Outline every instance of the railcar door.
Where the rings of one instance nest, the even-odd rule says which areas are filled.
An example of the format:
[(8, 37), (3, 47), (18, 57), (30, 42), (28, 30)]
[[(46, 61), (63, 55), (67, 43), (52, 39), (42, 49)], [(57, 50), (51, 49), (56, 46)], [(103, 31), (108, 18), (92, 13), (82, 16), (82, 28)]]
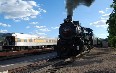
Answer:
[(6, 46), (11, 46), (15, 45), (15, 37), (13, 36), (8, 36), (5, 38)]

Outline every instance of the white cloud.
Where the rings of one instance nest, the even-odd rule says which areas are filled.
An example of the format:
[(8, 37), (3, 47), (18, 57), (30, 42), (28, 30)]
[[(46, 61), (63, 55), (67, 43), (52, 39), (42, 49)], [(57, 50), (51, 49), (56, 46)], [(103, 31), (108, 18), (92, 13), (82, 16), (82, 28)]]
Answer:
[(39, 29), (44, 28), (46, 28), (46, 26), (36, 26), (38, 25), (34, 26)]
[(29, 17), (24, 17), (26, 18), (21, 18), (24, 20), (29, 20)]
[(30, 34), (35, 35), (36, 35), (40, 38), (46, 38), (47, 36), (47, 34), (45, 33), (43, 33), (38, 30), (33, 30), (35, 31), (30, 32)]
[(106, 8), (106, 12), (107, 11), (111, 8)]
[(92, 25), (96, 27), (100, 27), (107, 28), (109, 26), (107, 25), (106, 24), (106, 20), (100, 20), (96, 21), (92, 23), (89, 24)]
[(11, 25), (2, 23), (0, 23), (0, 26), (7, 27), (11, 27)]
[(39, 8), (39, 11), (42, 12), (46, 13), (46, 10), (45, 10), (41, 8)]
[(47, 28), (42, 28), (38, 30), (45, 32), (52, 31)]
[(38, 24), (38, 22), (32, 22), (29, 24)]
[(20, 22), (20, 20), (16, 19), (12, 19), (16, 22)]
[(107, 38), (108, 34), (108, 33), (105, 34), (103, 33), (99, 34), (97, 34), (97, 37), (102, 38)]
[(29, 27), (31, 26), (26, 26), (27, 29), (31, 28)]
[(31, 16), (31, 18), (36, 18), (36, 16)]
[(110, 17), (103, 18), (105, 17), (101, 17), (101, 20), (108, 20), (109, 18)]
[(0, 32), (1, 33), (7, 33), (9, 31), (1, 29)]
[(106, 10), (107, 10), (111, 8), (106, 8)]
[(60, 27), (50, 27), (53, 29), (58, 29)]
[(40, 32), (37, 30), (35, 30), (35, 33), (40, 36), (44, 36), (48, 34)]
[(101, 16), (106, 17), (110, 15), (112, 13), (108, 13)]
[(36, 32), (36, 33), (39, 37), (40, 38), (47, 38), (47, 34), (45, 33)]
[(37, 26), (36, 24), (35, 28), (37, 28), (39, 30), (43, 32), (48, 32), (52, 30), (50, 30), (45, 26)]
[(48, 35), (44, 33), (41, 33), (37, 32), (38, 35)]
[(98, 12), (101, 14), (100, 18), (101, 19), (91, 23), (89, 24), (92, 25), (96, 27), (100, 27), (107, 28), (108, 26), (106, 23), (106, 22), (109, 18), (109, 15), (112, 13), (108, 13), (108, 10), (111, 8), (106, 8), (104, 11), (102, 10)]
[(105, 12), (101, 10), (102, 11), (99, 11), (100, 14), (104, 14)]
[(41, 15), (41, 12), (47, 12), (39, 6), (37, 5), (35, 1), (25, 0), (0, 0), (0, 13), (3, 14), (5, 19), (11, 19), (15, 20), (13, 19), (19, 20), (17, 19), (21, 20), (19, 19), (25, 20), (29, 20), (30, 18), (34, 18), (38, 15)]

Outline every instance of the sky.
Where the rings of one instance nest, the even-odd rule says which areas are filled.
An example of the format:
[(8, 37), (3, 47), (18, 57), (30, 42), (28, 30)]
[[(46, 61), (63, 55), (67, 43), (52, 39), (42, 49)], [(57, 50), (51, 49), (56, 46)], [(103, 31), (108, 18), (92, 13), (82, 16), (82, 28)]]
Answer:
[[(37, 35), (41, 37), (49, 37), (54, 38), (58, 37), (59, 31), (58, 29), (61, 23), (63, 23), (65, 18), (67, 17), (67, 15), (65, 7), (65, 0), (0, 0), (0, 33), (23, 33), (28, 34)], [(79, 21), (81, 24), (81, 26), (86, 27), (93, 29), (94, 34), (96, 37), (103, 38), (107, 38), (108, 34), (107, 29), (108, 25), (106, 25), (106, 22), (109, 17), (109, 16), (113, 9), (110, 8), (111, 3), (112, 5), (113, 0), (95, 0), (95, 2), (89, 7), (87, 7), (83, 5), (78, 6), (74, 11), (73, 18), (74, 21)]]

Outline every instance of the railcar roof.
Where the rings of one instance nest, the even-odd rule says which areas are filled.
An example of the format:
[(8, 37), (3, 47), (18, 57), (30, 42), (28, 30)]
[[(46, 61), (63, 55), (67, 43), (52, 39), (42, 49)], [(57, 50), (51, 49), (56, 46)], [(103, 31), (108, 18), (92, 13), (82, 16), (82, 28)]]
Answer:
[(11, 35), (14, 36), (17, 38), (22, 38), (24, 39), (33, 38), (31, 39), (35, 38), (39, 38), (39, 36), (28, 34), (19, 33), (15, 33)]
[(13, 36), (17, 37), (15, 38), (26, 39), (36, 39), (34, 38), (38, 39), (36, 38), (41, 39), (58, 39), (56, 38), (41, 38), (40, 36), (36, 35), (27, 34), (21, 33), (0, 33), (0, 37)]

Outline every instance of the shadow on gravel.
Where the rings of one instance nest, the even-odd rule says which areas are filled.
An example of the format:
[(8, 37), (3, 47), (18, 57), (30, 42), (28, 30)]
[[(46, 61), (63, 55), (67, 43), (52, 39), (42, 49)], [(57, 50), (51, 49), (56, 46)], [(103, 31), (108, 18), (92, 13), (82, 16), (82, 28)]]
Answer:
[(97, 57), (100, 57), (98, 56), (85, 56), (81, 59), (93, 59)]
[(106, 52), (96, 52), (94, 53), (90, 53), (86, 55), (83, 57), (81, 58), (84, 59), (90, 59), (88, 60), (93, 59), (97, 57), (100, 57), (105, 54), (109, 54)]
[(91, 53), (86, 56), (93, 56), (91, 55), (98, 56), (99, 56), (103, 54), (108, 54), (108, 52), (98, 52), (94, 53)]
[(102, 63), (104, 61), (100, 60), (81, 60), (79, 61), (75, 61), (75, 62), (71, 64), (71, 67), (81, 66), (88, 65), (96, 63)]

